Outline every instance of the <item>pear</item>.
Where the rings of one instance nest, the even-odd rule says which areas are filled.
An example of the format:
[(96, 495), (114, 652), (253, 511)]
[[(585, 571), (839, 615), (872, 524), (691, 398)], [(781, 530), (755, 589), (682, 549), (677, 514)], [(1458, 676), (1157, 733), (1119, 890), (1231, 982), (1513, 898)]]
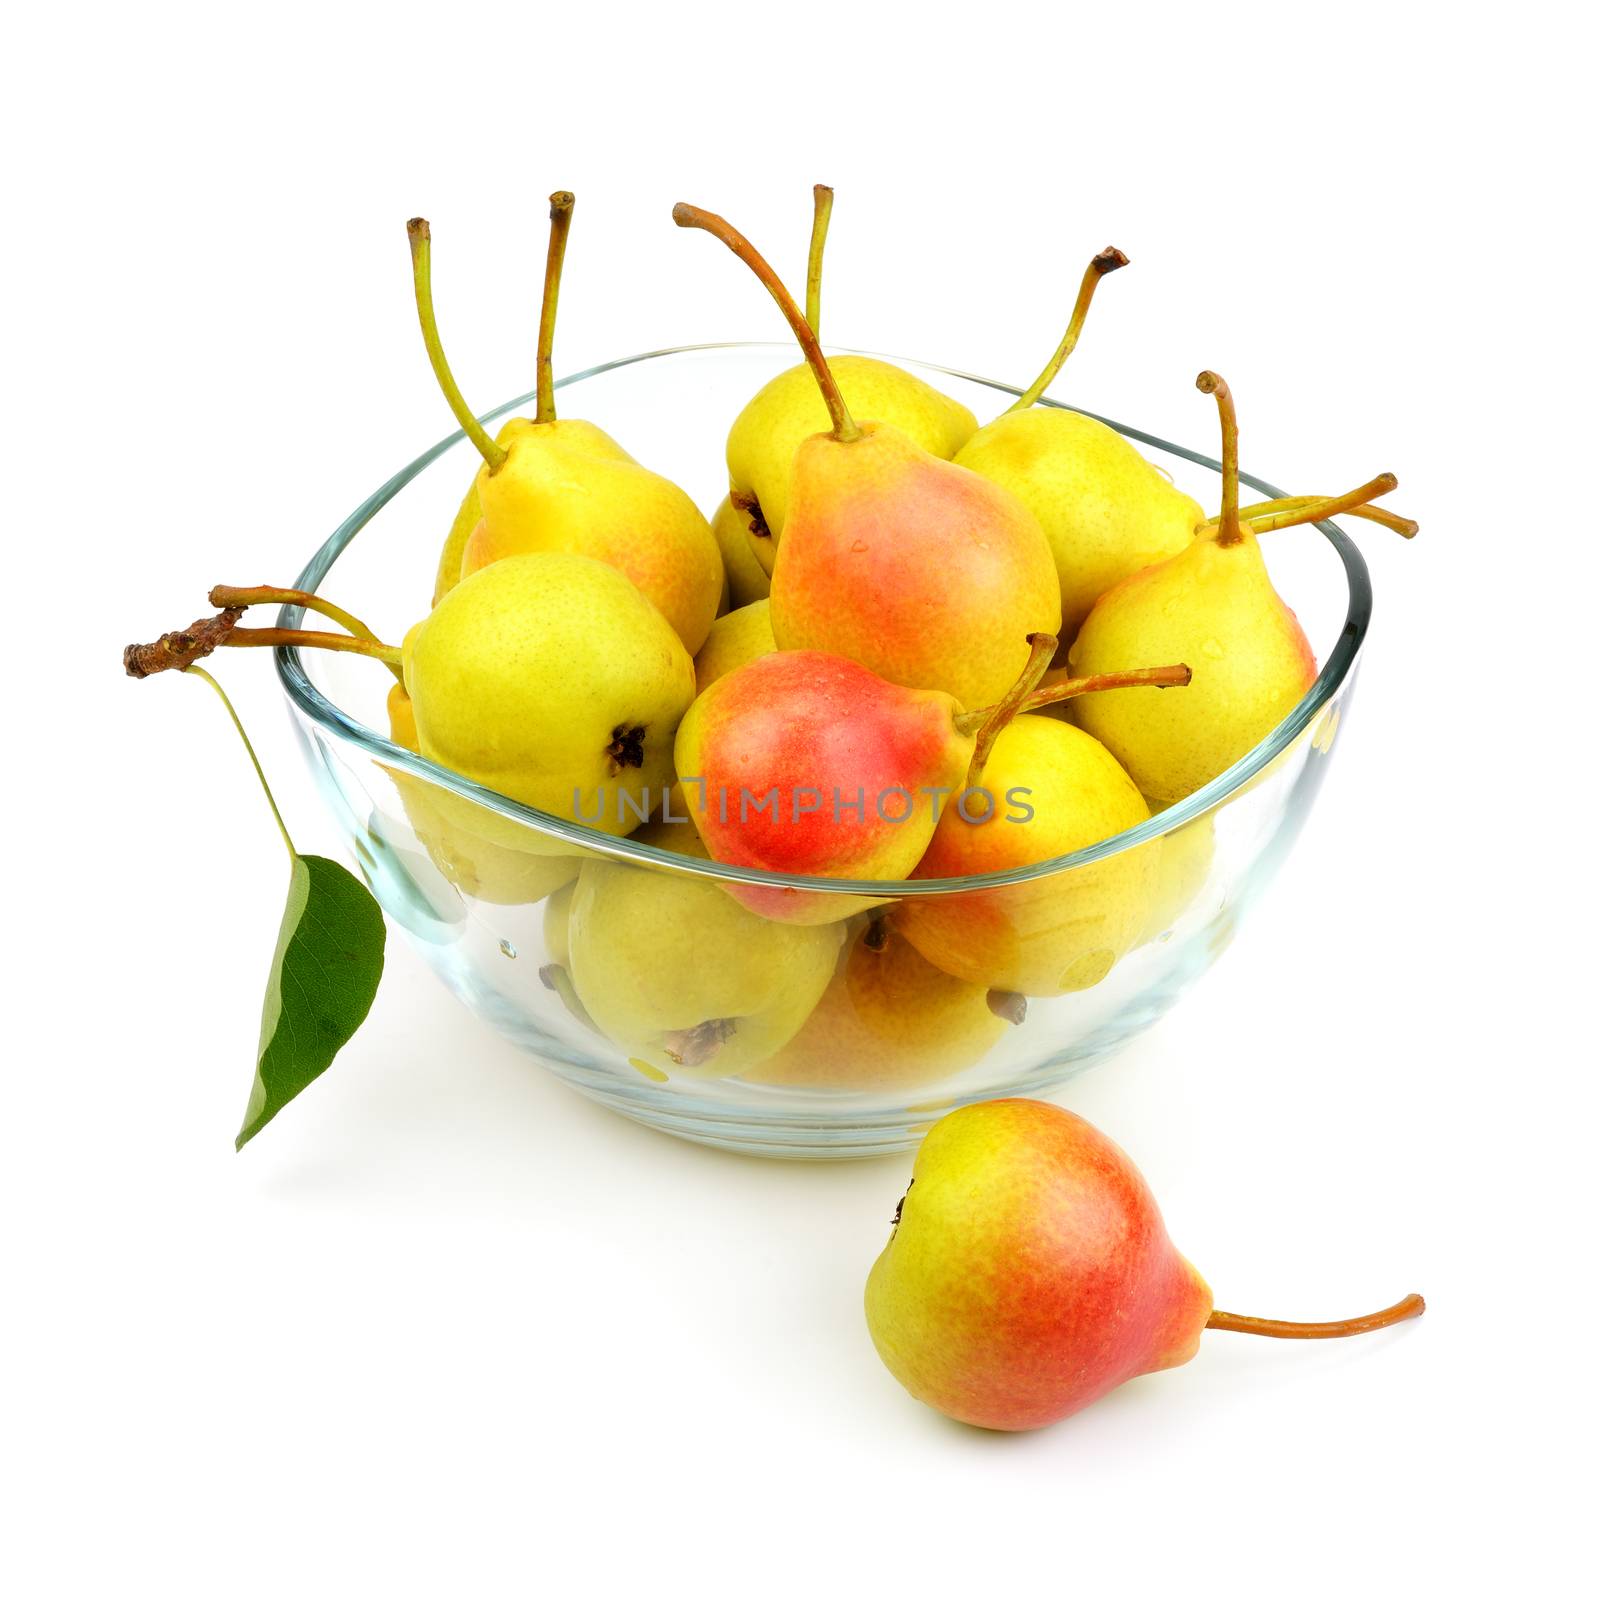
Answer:
[[(674, 754), (681, 783), (694, 791), (692, 817), (714, 859), (730, 864), (804, 876), (896, 880), (910, 875), (934, 831), (937, 799), (961, 785), (990, 709), (968, 714), (947, 694), (898, 687), (849, 659), (810, 651), (782, 651), (761, 656), (720, 678), (695, 700), (679, 729)], [(775, 916), (847, 917), (864, 907), (853, 896), (805, 896), (755, 885), (730, 885), (732, 893)], [(1042, 672), (1056, 641), (1042, 635), (1034, 646), (1033, 679)]]
[[(762, 571), (770, 575), (787, 518), (792, 460), (803, 439), (830, 427), (830, 418), (805, 361), (775, 377), (756, 394), (736, 419), (726, 444), (731, 508), (743, 518), (746, 547)], [(884, 422), (905, 433), (931, 454), (947, 461), (976, 429), (976, 419), (968, 408), (895, 365), (869, 356), (835, 356), (829, 365), (853, 413)], [(832, 210), (833, 190), (816, 184), (807, 276), (806, 321), (814, 337), (820, 340), (822, 264)]]
[[(577, 854), (552, 853), (553, 842), (443, 788), (397, 770), (388, 773), (396, 786), (411, 827), (440, 874), (465, 895), (495, 905), (533, 904), (574, 881), (581, 863)], [(392, 742), (420, 755), (413, 705), (401, 684), (397, 684), (389, 691), (388, 704)]]
[(980, 1060), (1004, 1032), (1007, 1024), (984, 989), (936, 969), (882, 920), (873, 920), (851, 939), (836, 976), (799, 1033), (767, 1062), (742, 1075), (747, 1081), (772, 1085), (867, 1092), (883, 1092), (923, 1086), (950, 1077)]
[[(830, 428), (829, 414), (808, 364), (802, 362), (773, 378), (746, 404), (729, 431), (727, 454), (731, 504), (746, 514), (755, 559), (770, 575), (789, 517), (792, 470), (796, 453), (806, 438)], [(928, 454), (947, 462), (975, 432), (978, 423), (969, 409), (908, 372), (876, 358), (854, 355), (833, 355), (828, 363), (852, 413), (893, 427)]]
[[(1163, 937), (1197, 898), (1208, 881), (1216, 848), (1215, 813), (1209, 810), (1181, 828), (1161, 836), (1144, 924), (1135, 942), (1140, 946)], [(1161, 808), (1151, 806), (1152, 815)]]
[(701, 228), (728, 245), (774, 297), (801, 346), (832, 423), (832, 431), (803, 439), (793, 457), (783, 541), (773, 568), (771, 607), (774, 636), (781, 651), (826, 651), (860, 662), (891, 682), (912, 688), (944, 691), (968, 706), (989, 705), (1002, 695), (1029, 661), (1028, 636), (1057, 631), (1060, 593), (1048, 545), (1033, 515), (1010, 493), (930, 453), (906, 433), (883, 422), (857, 424), (811, 328), (772, 269), (743, 236), (718, 216), (681, 203), (673, 212), (679, 226)]
[(694, 697), (693, 664), (681, 642), (658, 610), (615, 568), (581, 555), (548, 553), (508, 557), (460, 582), (407, 636), (401, 658), (422, 755), (524, 804), (615, 834), (632, 832), (673, 779), (672, 750), (678, 723)]
[[(772, 1056), (798, 1031), (832, 979), (844, 933), (842, 925), (797, 926), (762, 919), (736, 902), (713, 880), (597, 859), (584, 865), (573, 895), (567, 932), (572, 988), (585, 1011), (608, 1038), (656, 1074), (718, 1077), (738, 1073)], [(652, 823), (638, 835), (646, 842), (706, 858), (692, 830)]]
[[(561, 551), (602, 560), (623, 572), (658, 606), (691, 654), (698, 649), (717, 610), (725, 576), (717, 542), (704, 517), (679, 487), (636, 462), (614, 439), (590, 422), (556, 416), (551, 358), (561, 267), (573, 203), (570, 193), (551, 196), (551, 234), (538, 348), (536, 416), (509, 420), (492, 441), (462, 398), (445, 359), (432, 307), (430, 229), (422, 218), (408, 223), (420, 322), (433, 369), (457, 419), (485, 460), (447, 538), (436, 587), (436, 599), (450, 588), (449, 562), (458, 542), (461, 579), (509, 555)], [(481, 514), (468, 530), (474, 495)]]
[(1194, 1357), (1205, 1329), (1314, 1340), (1369, 1332), (1415, 1317), (1426, 1309), (1418, 1294), (1371, 1315), (1330, 1323), (1293, 1323), (1216, 1311), (1207, 1282), (1172, 1245), (1150, 1188), (1126, 1154), (1088, 1122), (1058, 1107), (1034, 1100), (1010, 1099), (963, 1107), (938, 1121), (921, 1146), (887, 1246), (871, 1270), (865, 1292), (865, 1315), (874, 1345), (890, 1372), (914, 1397), (957, 1420), (988, 1429), (1019, 1432), (1068, 1417), (1133, 1377), (1177, 1367)]
[[(961, 891), (940, 897), (907, 897), (894, 908), (893, 925), (935, 966), (970, 983), (1040, 997), (1085, 989), (1103, 980), (1120, 957), (1137, 945), (1149, 917), (1160, 843), (1104, 858), (1070, 871), (996, 888)], [(996, 799), (990, 808), (948, 806), (913, 877), (920, 880), (1002, 872), (1055, 859), (1116, 835), (1149, 819), (1148, 805), (1109, 751), (1078, 728), (1050, 717), (1024, 714), (999, 732), (980, 775), (983, 788)]]
[(714, 621), (705, 642), (694, 659), (697, 693), (703, 693), (715, 681), (748, 662), (777, 649), (771, 627), (769, 602), (762, 599), (729, 612)]
[(1076, 345), (1100, 278), (1128, 263), (1122, 252), (1110, 247), (1095, 257), (1085, 272), (1069, 326), (1049, 364), (1009, 410), (978, 430), (955, 455), (956, 463), (1013, 492), (1037, 518), (1051, 547), (1060, 587), (1062, 637), (1071, 638), (1099, 596), (1123, 578), (1186, 547), (1205, 518), (1201, 507), (1112, 427), (1081, 413), (1036, 404)]
[(1223, 430), (1223, 515), (1215, 527), (1208, 525), (1180, 552), (1123, 580), (1098, 599), (1067, 654), (1074, 674), (1093, 674), (1134, 655), (1181, 658), (1193, 666), (1194, 684), (1181, 696), (1149, 697), (1113, 693), (1080, 702), (1074, 709), (1076, 721), (1111, 750), (1143, 793), (1164, 806), (1191, 794), (1245, 757), (1293, 711), (1313, 685), (1318, 671), (1314, 653), (1298, 621), (1273, 588), (1257, 542), (1255, 531), (1310, 520), (1361, 504), (1395, 487), (1393, 475), (1384, 474), (1343, 497), (1307, 503), (1254, 524), (1239, 517), (1237, 429), (1230, 392), (1216, 373), (1204, 372), (1196, 383), (1217, 399)]
[(759, 562), (751, 544), (752, 513), (735, 508), (730, 497), (724, 496), (711, 519), (711, 529), (722, 557), (728, 583), (728, 602), (731, 608), (738, 609), (767, 598), (770, 587), (769, 573)]

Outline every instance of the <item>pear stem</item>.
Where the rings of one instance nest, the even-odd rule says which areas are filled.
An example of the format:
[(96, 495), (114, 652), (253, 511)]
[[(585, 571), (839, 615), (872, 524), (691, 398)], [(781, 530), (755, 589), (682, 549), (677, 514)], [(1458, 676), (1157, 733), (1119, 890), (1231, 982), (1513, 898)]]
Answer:
[[(1268, 531), (1254, 526), (1256, 520), (1281, 511), (1293, 510), (1322, 503), (1319, 496), (1294, 496), (1256, 503), (1240, 509), (1241, 523), (1250, 525), (1253, 532)], [(1369, 505), (1359, 505), (1348, 508), (1346, 514), (1379, 524), (1409, 539), (1419, 531), (1418, 523), (1380, 507)], [(1218, 519), (1212, 517), (1204, 526), (1215, 526)]]
[(813, 186), (814, 213), (808, 258), (806, 294), (806, 320), (814, 335), (820, 340), (821, 290), (824, 252), (830, 223), (834, 192), (830, 186), (819, 184)]
[(1146, 686), (1159, 688), (1188, 686), (1192, 677), (1191, 669), (1185, 663), (1155, 668), (1141, 669), (1064, 679), (1034, 692), (1024, 702), (1020, 710), (1025, 713), (1085, 694), (1115, 689)]
[(451, 372), (438, 334), (431, 291), (431, 235), (428, 221), (414, 217), (406, 224), (412, 259), (415, 296), (424, 342), (435, 376), (451, 410), (463, 431), (480, 453), (492, 474), (498, 471), (507, 458), (507, 452), (491, 438), (468, 406)]
[(1048, 633), (1033, 633), (1028, 636), (1030, 658), (1022, 673), (1001, 701), (988, 709), (957, 715), (955, 724), (962, 734), (976, 730), (976, 740), (966, 779), (967, 789), (977, 787), (997, 737), (1015, 717), (1046, 672), (1059, 644), (1058, 636)]
[[(1397, 480), (1392, 473), (1383, 473), (1368, 482), (1342, 495), (1317, 499), (1308, 499), (1297, 505), (1281, 509), (1265, 517), (1253, 519), (1249, 524), (1251, 533), (1259, 534), (1316, 521), (1353, 511), (1364, 506), (1373, 499), (1390, 492), (1397, 486)], [(1397, 528), (1409, 538), (1417, 531), (1416, 523), (1407, 523), (1410, 532)], [(1218, 542), (1222, 542), (1219, 529)]]
[(1040, 399), (1073, 351), (1078, 341), (1095, 292), (1102, 277), (1128, 264), (1128, 258), (1118, 248), (1108, 247), (1092, 259), (1083, 275), (1068, 326), (1055, 352), (1029, 388), (1007, 410), (1012, 411), (1027, 410)]
[(398, 669), (403, 661), (401, 648), (368, 640), (320, 631), (271, 627), (267, 628), (234, 628), (221, 643), (231, 647), (296, 647), (324, 649), (337, 653), (354, 653), (379, 661)]
[(1196, 385), (1201, 391), (1215, 397), (1219, 412), (1222, 434), (1222, 502), (1216, 542), (1222, 546), (1236, 544), (1244, 538), (1239, 524), (1238, 429), (1235, 408), (1229, 387), (1218, 374), (1208, 370), (1198, 374)]
[[(223, 609), (242, 608), (257, 604), (295, 605), (324, 616), (338, 623), (354, 636), (374, 644), (382, 644), (377, 635), (354, 615), (321, 596), (311, 592), (270, 586), (241, 587), (218, 585), (213, 587), (208, 596), (210, 603)], [(403, 680), (399, 665), (393, 667), (397, 679)]]
[(553, 343), (564, 255), (575, 203), (575, 196), (570, 191), (558, 191), (550, 196), (550, 227), (536, 359), (536, 422), (546, 423), (556, 421), (552, 360)]
[(297, 858), (297, 852), (253, 746), (229, 697), (215, 678), (203, 668), (191, 663), (182, 670), (203, 680), (210, 685), (222, 702), (249, 757), (282, 839), (292, 861)]
[(673, 219), (679, 227), (702, 229), (721, 241), (748, 266), (767, 289), (789, 323), (818, 384), (833, 425), (833, 437), (840, 443), (852, 442), (862, 436), (822, 352), (818, 339), (782, 281), (750, 242), (721, 216), (680, 202), (673, 207)]
[(1423, 1296), (1413, 1293), (1386, 1309), (1363, 1316), (1336, 1321), (1311, 1323), (1285, 1321), (1238, 1315), (1214, 1310), (1205, 1325), (1209, 1329), (1288, 1339), (1321, 1339), (1346, 1337), (1374, 1331), (1420, 1316), (1426, 1308)]

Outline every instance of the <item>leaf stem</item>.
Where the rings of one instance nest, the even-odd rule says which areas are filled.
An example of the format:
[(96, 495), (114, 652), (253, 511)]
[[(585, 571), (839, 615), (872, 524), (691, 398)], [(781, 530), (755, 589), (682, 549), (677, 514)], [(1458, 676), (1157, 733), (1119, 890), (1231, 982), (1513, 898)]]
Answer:
[(1095, 292), (1102, 277), (1128, 264), (1128, 258), (1116, 247), (1108, 247), (1093, 258), (1084, 272), (1068, 326), (1055, 352), (1029, 388), (1008, 408), (1008, 412), (1028, 409), (1040, 399), (1073, 351), (1079, 339)]
[(808, 258), (806, 297), (806, 320), (814, 335), (820, 340), (821, 291), (824, 253), (832, 211), (834, 192), (830, 186), (819, 184), (813, 186), (814, 213)]
[(282, 839), (292, 861), (298, 859), (298, 855), (254, 748), (230, 699), (218, 681), (202, 667), (192, 664), (181, 670), (203, 679), (219, 697), (228, 714), (249, 757)]
[(1390, 1307), (1364, 1316), (1328, 1322), (1306, 1323), (1243, 1316), (1214, 1310), (1206, 1324), (1207, 1329), (1253, 1334), (1260, 1336), (1289, 1339), (1320, 1339), (1353, 1336), (1381, 1329), (1421, 1315), (1426, 1309), (1424, 1298), (1418, 1294), (1411, 1294)]
[(556, 421), (552, 361), (553, 343), (563, 263), (575, 202), (575, 196), (569, 191), (557, 191), (550, 196), (550, 226), (536, 358), (536, 422), (546, 423)]
[(814, 332), (777, 274), (749, 241), (721, 216), (680, 202), (673, 209), (673, 219), (679, 227), (703, 229), (726, 245), (761, 281), (789, 323), (818, 384), (831, 419), (834, 439), (844, 444), (862, 438), (862, 432), (851, 415)]
[(406, 223), (412, 258), (415, 296), (424, 343), (436, 378), (451, 410), (463, 431), (480, 453), (493, 475), (507, 460), (507, 451), (493, 440), (468, 406), (451, 372), (438, 334), (431, 289), (431, 235), (428, 221), (422, 218), (414, 218)]

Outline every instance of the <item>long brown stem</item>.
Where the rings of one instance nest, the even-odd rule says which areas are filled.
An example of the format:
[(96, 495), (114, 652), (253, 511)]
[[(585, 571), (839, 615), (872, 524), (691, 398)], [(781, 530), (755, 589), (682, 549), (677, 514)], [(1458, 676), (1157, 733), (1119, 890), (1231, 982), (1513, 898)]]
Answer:
[(824, 253), (832, 211), (834, 192), (830, 186), (819, 184), (813, 186), (814, 213), (808, 258), (806, 297), (806, 320), (814, 335), (820, 340), (821, 289)]
[[(1311, 496), (1293, 496), (1255, 503), (1240, 509), (1241, 524), (1251, 525), (1252, 531), (1267, 531), (1254, 527), (1255, 522), (1278, 512), (1297, 509), (1320, 504), (1323, 497)], [(1375, 505), (1351, 506), (1345, 514), (1381, 525), (1407, 538), (1414, 537), (1419, 530), (1419, 523)], [(1213, 517), (1204, 526), (1216, 526), (1219, 519)]]
[(1064, 679), (1036, 691), (1025, 699), (1021, 709), (1025, 713), (1085, 694), (1115, 689), (1145, 686), (1159, 688), (1188, 686), (1192, 677), (1191, 669), (1184, 663), (1154, 668), (1132, 670)]
[(1390, 1307), (1364, 1316), (1328, 1322), (1306, 1323), (1242, 1316), (1214, 1310), (1206, 1324), (1209, 1329), (1288, 1339), (1321, 1339), (1346, 1337), (1378, 1330), (1421, 1315), (1427, 1307), (1421, 1294), (1411, 1294)]
[(299, 647), (324, 649), (339, 653), (356, 653), (398, 668), (402, 660), (401, 648), (341, 634), (316, 631), (272, 627), (268, 628), (234, 628), (221, 643), (231, 647)]
[(550, 196), (550, 226), (536, 358), (536, 422), (553, 422), (556, 418), (552, 362), (553, 343), (564, 255), (575, 203), (575, 196), (570, 191), (557, 191)]
[[(1308, 500), (1299, 505), (1280, 510), (1263, 518), (1252, 519), (1250, 526), (1253, 533), (1259, 534), (1322, 520), (1356, 510), (1376, 498), (1392, 491), (1397, 485), (1397, 480), (1392, 473), (1383, 473), (1366, 483), (1339, 496)], [(1417, 525), (1411, 522), (1409, 534), (1403, 529), (1397, 529), (1410, 538), (1417, 530)], [(1223, 542), (1219, 526), (1218, 543)]]
[[(296, 605), (324, 616), (346, 628), (352, 635), (375, 644), (381, 643), (376, 633), (352, 614), (313, 592), (269, 586), (242, 587), (218, 585), (212, 588), (208, 597), (213, 605), (226, 609), (242, 608), (257, 604)], [(392, 668), (397, 680), (404, 682), (399, 663), (393, 663)]]
[(966, 781), (968, 789), (978, 785), (997, 738), (1017, 715), (1048, 669), (1059, 644), (1058, 636), (1048, 633), (1029, 634), (1030, 658), (1022, 673), (1001, 701), (986, 710), (958, 715), (955, 721), (959, 732), (976, 731), (976, 739)]
[(438, 333), (431, 291), (431, 230), (426, 219), (412, 218), (407, 224), (413, 267), (415, 297), (425, 346), (438, 383), (459, 425), (477, 449), (492, 473), (498, 471), (507, 458), (507, 452), (491, 438), (467, 405), (448, 365)]
[(815, 335), (787, 288), (751, 243), (721, 216), (680, 202), (673, 207), (673, 219), (679, 227), (702, 229), (721, 241), (748, 266), (767, 289), (791, 327), (818, 384), (833, 424), (833, 437), (840, 442), (851, 442), (861, 437), (861, 431), (853, 419)]
[(1094, 295), (1101, 279), (1106, 275), (1128, 264), (1128, 259), (1118, 248), (1109, 247), (1092, 258), (1082, 277), (1077, 298), (1066, 330), (1055, 352), (1035, 380), (1008, 410), (1017, 411), (1029, 409), (1042, 396), (1073, 351), (1078, 341)]
[(1236, 414), (1230, 388), (1217, 373), (1207, 370), (1197, 376), (1196, 385), (1202, 392), (1214, 396), (1218, 407), (1222, 436), (1222, 505), (1218, 520), (1219, 528), (1216, 543), (1225, 546), (1239, 543), (1243, 537), (1239, 523), (1238, 494), (1238, 430)]

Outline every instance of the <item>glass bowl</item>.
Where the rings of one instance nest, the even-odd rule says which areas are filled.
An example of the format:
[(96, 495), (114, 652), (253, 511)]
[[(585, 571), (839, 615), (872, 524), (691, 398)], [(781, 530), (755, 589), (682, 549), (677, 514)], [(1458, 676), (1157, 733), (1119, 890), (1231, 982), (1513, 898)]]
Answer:
[[(802, 1158), (865, 1156), (907, 1148), (949, 1107), (999, 1095), (1044, 1093), (1148, 1028), (1215, 961), (1299, 834), (1325, 774), (1369, 619), (1372, 593), (1362, 555), (1335, 525), (1262, 542), (1276, 586), (1300, 618), (1322, 666), (1312, 690), (1266, 741), (1206, 787), (1135, 828), (1068, 856), (1007, 874), (909, 883), (802, 879), (712, 864), (537, 812), (438, 767), (386, 738), (388, 673), (362, 658), (281, 649), (276, 661), (302, 747), (321, 791), (382, 907), (466, 1005), (572, 1086), (626, 1115), (681, 1137), (757, 1154)], [(761, 384), (797, 359), (785, 344), (729, 344), (654, 351), (565, 378), (565, 414), (595, 417), (643, 462), (679, 482), (709, 514), (726, 489), (722, 447), (730, 421)], [(385, 638), (397, 640), (426, 610), (439, 548), (479, 458), (458, 432), (404, 468), (337, 527), (297, 580), (356, 611)], [(959, 970), (977, 941), (1043, 942), (1070, 992), (1046, 995), (987, 989), (929, 964), (918, 949)], [(1214, 459), (1112, 422), (1205, 506), (1218, 499)], [(920, 362), (900, 361), (988, 419), (1018, 390)], [(807, 908), (805, 923), (763, 917), (747, 905)], [(1249, 476), (1244, 479), (1268, 499), (1285, 492)], [(526, 394), (490, 415), (526, 409)]]

